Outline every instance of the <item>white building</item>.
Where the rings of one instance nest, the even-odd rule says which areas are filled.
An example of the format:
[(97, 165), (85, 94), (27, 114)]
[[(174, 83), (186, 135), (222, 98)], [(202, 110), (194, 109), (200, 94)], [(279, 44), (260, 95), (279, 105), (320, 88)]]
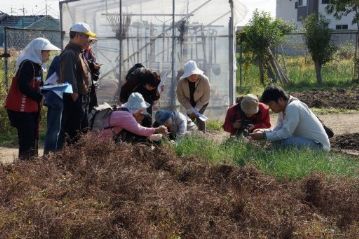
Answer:
[(326, 10), (329, 0), (277, 0), (276, 5), (276, 17), (282, 19), (286, 21), (295, 24), (300, 30), (302, 27), (302, 20), (307, 16), (311, 14), (320, 14), (330, 21), (329, 24), (329, 28), (339, 30), (357, 30), (358, 28), (356, 24), (352, 24), (354, 14), (349, 14), (348, 16), (344, 16), (339, 20), (335, 18), (332, 14), (328, 14)]

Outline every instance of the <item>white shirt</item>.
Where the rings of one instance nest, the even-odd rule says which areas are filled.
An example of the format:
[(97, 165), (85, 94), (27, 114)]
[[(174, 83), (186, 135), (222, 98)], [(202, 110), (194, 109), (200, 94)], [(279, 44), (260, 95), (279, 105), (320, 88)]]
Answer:
[(266, 138), (270, 141), (277, 141), (289, 138), (289, 137), (294, 136), (301, 137), (313, 140), (315, 142), (320, 143), (325, 151), (330, 151), (330, 144), (329, 139), (326, 133), (322, 124), (319, 120), (309, 108), (307, 105), (296, 98), (290, 96), (290, 98), (284, 112), (279, 113), (277, 125), (273, 130), (266, 132)]

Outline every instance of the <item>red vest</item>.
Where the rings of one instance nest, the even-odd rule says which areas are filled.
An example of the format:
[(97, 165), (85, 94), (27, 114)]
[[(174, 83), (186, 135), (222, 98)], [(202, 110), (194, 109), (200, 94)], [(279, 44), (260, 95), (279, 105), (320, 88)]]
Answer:
[[(16, 112), (39, 112), (39, 102), (36, 101), (27, 96), (20, 91), (18, 82), (18, 78), (19, 77), (15, 76), (12, 81), (5, 103), (5, 108)], [(39, 91), (40, 83), (40, 81), (39, 81), (34, 78), (29, 83), (31, 88), (35, 91)]]

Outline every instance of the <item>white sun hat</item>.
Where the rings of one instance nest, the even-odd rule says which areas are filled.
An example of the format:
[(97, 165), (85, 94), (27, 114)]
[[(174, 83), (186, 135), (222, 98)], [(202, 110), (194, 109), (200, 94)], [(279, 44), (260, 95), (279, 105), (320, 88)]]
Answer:
[(95, 33), (91, 31), (90, 26), (86, 23), (82, 22), (78, 22), (71, 26), (70, 31), (75, 32), (83, 33), (84, 34), (92, 38), (92, 39), (96, 38), (96, 34)]
[(54, 51), (60, 51), (61, 49), (52, 44), (48, 39), (42, 38), (35, 38), (28, 44), (20, 54), (16, 61), (16, 71), (17, 71), (21, 63), (26, 60), (29, 60), (33, 62), (41, 65), (43, 64), (42, 59), (41, 51), (45, 50)]
[(195, 74), (204, 76), (203, 75), (204, 72), (200, 69), (198, 67), (195, 61), (191, 60), (189, 60), (189, 61), (185, 63), (184, 68), (184, 72), (180, 79), (183, 79)]
[(130, 95), (127, 102), (121, 106), (126, 108), (132, 113), (133, 113), (139, 110), (144, 110), (150, 107), (150, 104), (146, 102), (141, 94), (137, 92), (135, 92)]

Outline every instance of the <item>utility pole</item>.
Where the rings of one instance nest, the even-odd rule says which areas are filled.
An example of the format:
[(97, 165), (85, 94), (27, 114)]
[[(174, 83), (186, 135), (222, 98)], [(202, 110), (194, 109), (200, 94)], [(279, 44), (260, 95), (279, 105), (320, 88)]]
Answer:
[(45, 0), (45, 16), (49, 15), (48, 14), (48, 7), (47, 0)]
[(19, 9), (20, 10), (23, 12), (22, 24), (22, 28), (24, 28), (24, 21), (25, 13), (25, 9), (23, 5), (23, 8)]

